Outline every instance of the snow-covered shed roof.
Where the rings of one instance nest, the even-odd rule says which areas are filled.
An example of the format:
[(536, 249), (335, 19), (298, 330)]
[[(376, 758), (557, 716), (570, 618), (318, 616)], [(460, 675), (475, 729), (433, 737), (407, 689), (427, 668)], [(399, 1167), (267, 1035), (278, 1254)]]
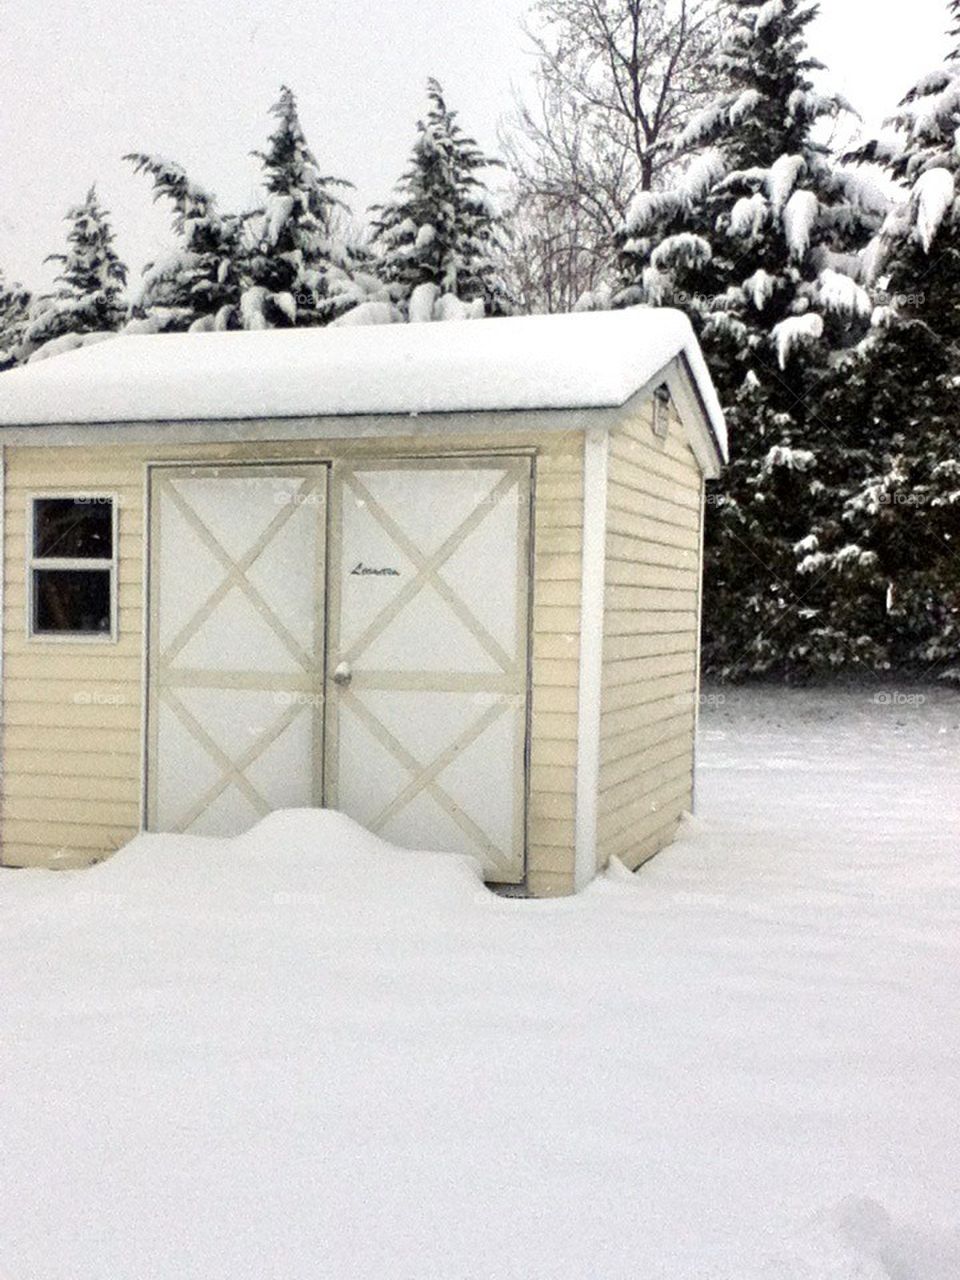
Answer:
[(250, 419), (353, 415), (384, 415), (525, 410), (568, 410), (620, 407), (678, 357), (684, 358), (720, 454), (726, 456), (726, 428), (717, 396), (689, 321), (679, 311), (638, 307), (617, 311), (420, 324), (118, 336), (0, 374), (0, 424), (8, 426)]

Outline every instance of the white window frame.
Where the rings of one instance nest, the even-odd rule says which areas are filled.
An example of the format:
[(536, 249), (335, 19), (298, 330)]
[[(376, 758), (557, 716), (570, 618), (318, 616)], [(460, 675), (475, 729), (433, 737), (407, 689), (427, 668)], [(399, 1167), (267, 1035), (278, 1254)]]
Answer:
[[(26, 595), (26, 637), (33, 644), (114, 644), (119, 639), (118, 597), (119, 543), (119, 499), (116, 493), (88, 492), (73, 490), (34, 492), (27, 494)], [(34, 570), (56, 570), (96, 570), (109, 572), (110, 627), (108, 632), (37, 632), (34, 627)], [(39, 557), (35, 555), (35, 527), (36, 505), (39, 500), (85, 500), (92, 505), (110, 502), (112, 527), (112, 554), (109, 559), (53, 557)]]

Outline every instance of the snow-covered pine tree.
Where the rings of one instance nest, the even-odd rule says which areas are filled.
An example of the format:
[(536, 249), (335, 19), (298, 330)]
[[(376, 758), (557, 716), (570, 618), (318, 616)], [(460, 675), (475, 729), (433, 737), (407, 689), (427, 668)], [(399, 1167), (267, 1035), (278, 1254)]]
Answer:
[(142, 331), (173, 331), (240, 328), (241, 275), (240, 271), (242, 219), (233, 214), (220, 214), (213, 196), (192, 182), (178, 163), (135, 152), (124, 157), (134, 165), (135, 170), (153, 178), (154, 200), (167, 199), (173, 208), (172, 226), (180, 242), (175, 250), (159, 262), (147, 264), (133, 308), (132, 329)]
[(20, 362), (24, 334), (28, 323), (31, 298), (30, 291), (17, 282), (8, 282), (3, 272), (0, 270), (0, 372)]
[(429, 110), (426, 119), (419, 121), (410, 164), (397, 186), (393, 201), (373, 208), (372, 246), (378, 251), (380, 274), (407, 319), (420, 320), (467, 314), (504, 314), (511, 309), (499, 264), (504, 234), (503, 220), (478, 172), (501, 163), (483, 154), (474, 139), (465, 135), (457, 122), (457, 113), (447, 106), (440, 85), (432, 78), (428, 83)]
[[(891, 136), (870, 142), (852, 155), (853, 160), (881, 163), (904, 189), (904, 198), (890, 213), (872, 249), (870, 265), (884, 292), (895, 298), (898, 317), (921, 321), (951, 345), (960, 344), (960, 153), (956, 139), (960, 125), (960, 47), (955, 47), (940, 68), (924, 77), (910, 89), (886, 124)], [(960, 0), (949, 0), (948, 7), (952, 20), (950, 37), (960, 40)]]
[[(855, 428), (865, 436), (859, 451), (849, 456), (859, 463), (837, 526), (817, 529), (805, 547), (811, 572), (829, 569), (847, 576), (846, 590), (836, 603), (840, 624), (869, 630), (879, 641), (886, 665), (915, 672), (960, 675), (960, 422), (956, 410), (960, 381), (960, 195), (960, 50), (956, 46), (943, 65), (911, 88), (888, 123), (891, 134), (860, 149), (855, 158), (882, 163), (903, 187), (903, 199), (890, 213), (869, 255), (882, 292), (873, 330), (854, 359), (845, 361), (823, 406), (824, 417), (847, 435)], [(952, 38), (960, 39), (960, 0), (951, 0)]]
[(717, 73), (730, 90), (689, 124), (679, 145), (698, 148), (679, 185), (665, 192), (640, 193), (631, 210), (622, 240), (620, 306), (635, 302), (679, 306), (690, 315), (702, 341), (730, 423), (733, 457), (710, 499), (707, 527), (708, 568), (705, 607), (705, 660), (709, 670), (731, 676), (793, 670), (819, 662), (856, 661), (861, 655), (859, 640), (830, 634), (829, 585), (799, 574), (796, 545), (809, 535), (817, 506), (832, 501), (824, 466), (839, 442), (825, 437), (817, 408), (823, 374), (833, 353), (854, 341), (866, 327), (873, 305), (861, 282), (858, 252), (878, 225), (884, 203), (873, 185), (835, 163), (820, 138), (822, 123), (850, 109), (841, 98), (816, 91), (811, 76), (821, 66), (808, 55), (805, 32), (817, 9), (805, 0), (725, 0), (728, 33), (718, 54)]
[(267, 196), (263, 207), (248, 217), (245, 231), (244, 288), (241, 306), (244, 325), (250, 328), (324, 325), (365, 297), (367, 291), (353, 280), (354, 263), (340, 228), (348, 210), (336, 193), (353, 185), (342, 179), (324, 176), (306, 140), (299, 117), (295, 95), (285, 85), (270, 112), (278, 122), (265, 150), (253, 153), (262, 161)]
[(113, 247), (114, 238), (107, 211), (100, 206), (95, 187), (91, 187), (83, 202), (69, 209), (64, 220), (69, 222), (66, 253), (50, 254), (46, 261), (60, 263), (55, 290), (37, 299), (23, 338), (25, 351), (34, 352), (45, 344), (65, 336), (116, 331), (126, 319), (126, 308), (122, 298), (127, 272)]
[(860, 447), (847, 447), (842, 506), (838, 519), (820, 522), (799, 549), (803, 552), (802, 570), (812, 576), (828, 572), (844, 583), (834, 599), (834, 623), (844, 631), (870, 635), (883, 667), (925, 675), (948, 675), (960, 682), (960, 434), (956, 406), (960, 385), (958, 353), (923, 323), (893, 319), (869, 338), (861, 351), (838, 368), (821, 406), (825, 422), (849, 442), (858, 433)]

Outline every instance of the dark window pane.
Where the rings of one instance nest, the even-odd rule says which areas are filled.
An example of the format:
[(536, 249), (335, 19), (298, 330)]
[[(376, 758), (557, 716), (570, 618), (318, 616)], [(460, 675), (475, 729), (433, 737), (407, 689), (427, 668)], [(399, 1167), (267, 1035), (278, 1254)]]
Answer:
[(113, 554), (112, 503), (109, 499), (95, 498), (43, 498), (34, 500), (34, 555), (38, 557), (111, 559)]
[(110, 634), (110, 572), (106, 570), (65, 570), (35, 569), (34, 574), (34, 630), (35, 634), (60, 633)]

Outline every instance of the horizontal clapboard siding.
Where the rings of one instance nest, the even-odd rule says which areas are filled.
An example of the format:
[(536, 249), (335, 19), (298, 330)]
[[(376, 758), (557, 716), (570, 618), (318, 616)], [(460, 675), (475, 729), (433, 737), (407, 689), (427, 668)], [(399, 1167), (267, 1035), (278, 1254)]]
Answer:
[[(140, 828), (142, 726), (144, 469), (142, 459), (129, 449), (35, 448), (12, 447), (5, 450), (3, 764), (0, 856), (5, 865), (76, 867), (104, 858), (131, 838)], [(27, 640), (26, 562), (29, 497), (43, 493), (110, 494), (118, 504), (118, 642), (114, 643)]]
[(583, 525), (583, 437), (579, 435), (564, 437), (537, 459), (534, 535), (534, 581), (532, 631), (532, 675), (531, 744), (528, 834), (528, 891), (539, 896), (573, 893), (574, 879), (576, 762), (577, 758), (581, 568)]
[(614, 856), (633, 869), (673, 839), (680, 816), (692, 802), (693, 740), (697, 691), (701, 524), (701, 470), (685, 439), (683, 426), (672, 410), (667, 440), (659, 440), (652, 432), (652, 404), (648, 404), (612, 434), (609, 448), (598, 837), (598, 866), (605, 867)]
[[(443, 440), (346, 439), (340, 442), (252, 442), (185, 446), (7, 447), (5, 472), (3, 764), (0, 858), (6, 865), (80, 866), (102, 858), (127, 841), (139, 829), (141, 796), (145, 466), (148, 461), (241, 462), (408, 456), (423, 452), (501, 452), (537, 446), (534, 535), (535, 569), (531, 656), (533, 679), (531, 765), (528, 834), (528, 886), (540, 895), (572, 893), (579, 662), (583, 439), (579, 430), (530, 439), (517, 415), (517, 432), (458, 437), (448, 450)], [(31, 493), (111, 494), (119, 503), (119, 638), (116, 644), (29, 641), (26, 635), (26, 560), (27, 504)], [(623, 581), (627, 590), (657, 588), (652, 582)]]

